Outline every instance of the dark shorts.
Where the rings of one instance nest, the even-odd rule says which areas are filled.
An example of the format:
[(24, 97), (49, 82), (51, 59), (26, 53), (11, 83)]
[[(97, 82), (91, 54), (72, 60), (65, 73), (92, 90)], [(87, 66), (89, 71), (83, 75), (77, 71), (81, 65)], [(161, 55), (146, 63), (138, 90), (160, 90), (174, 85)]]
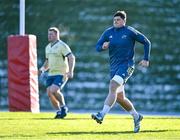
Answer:
[(124, 83), (126, 83), (129, 78), (130, 78), (134, 71), (134, 67), (135, 69), (134, 65), (124, 64), (120, 64), (116, 70), (112, 71), (111, 72), (111, 79), (116, 75), (117, 75), (123, 78), (124, 79)]
[(47, 77), (46, 86), (48, 87), (52, 85), (53, 84), (59, 86), (57, 87), (61, 87), (62, 83), (63, 85), (64, 80), (63, 79), (63, 75), (55, 75), (53, 76), (49, 76)]

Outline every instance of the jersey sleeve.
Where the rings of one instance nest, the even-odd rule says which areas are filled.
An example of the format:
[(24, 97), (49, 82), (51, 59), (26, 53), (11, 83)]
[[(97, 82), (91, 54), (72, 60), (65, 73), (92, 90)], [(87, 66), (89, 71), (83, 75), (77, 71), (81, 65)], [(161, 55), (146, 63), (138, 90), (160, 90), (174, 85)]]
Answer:
[(103, 43), (107, 41), (108, 41), (107, 34), (107, 29), (106, 32), (105, 30), (99, 39), (96, 45), (96, 51), (100, 52), (100, 51), (104, 50), (102, 48)]
[(67, 56), (70, 54), (71, 54), (71, 50), (69, 46), (68, 45), (64, 43), (61, 49), (61, 51), (62, 55), (66, 57)]
[(48, 59), (48, 47), (46, 45), (45, 52), (45, 58)]
[(144, 60), (147, 60), (148, 61), (150, 56), (151, 44), (151, 43), (146, 36), (142, 34), (142, 33), (131, 27), (131, 29), (129, 29), (133, 32), (133, 36), (135, 40), (144, 45)]

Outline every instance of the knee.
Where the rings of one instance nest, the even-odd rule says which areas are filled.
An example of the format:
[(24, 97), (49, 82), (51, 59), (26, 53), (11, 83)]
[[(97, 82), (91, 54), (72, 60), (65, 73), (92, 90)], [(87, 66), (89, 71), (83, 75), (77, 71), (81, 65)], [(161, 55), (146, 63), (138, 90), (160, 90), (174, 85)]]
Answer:
[(50, 86), (47, 90), (47, 93), (48, 97), (54, 96), (53, 95), (53, 91)]
[(118, 86), (118, 82), (117, 84), (114, 80), (111, 80), (110, 83), (110, 90), (112, 93), (116, 93), (116, 91), (119, 85)]
[(56, 86), (51, 86), (49, 91), (50, 91), (51, 94), (55, 94), (58, 90), (59, 88)]
[(49, 97), (53, 96), (51, 95), (53, 94), (49, 91), (51, 90), (47, 91), (48, 98)]

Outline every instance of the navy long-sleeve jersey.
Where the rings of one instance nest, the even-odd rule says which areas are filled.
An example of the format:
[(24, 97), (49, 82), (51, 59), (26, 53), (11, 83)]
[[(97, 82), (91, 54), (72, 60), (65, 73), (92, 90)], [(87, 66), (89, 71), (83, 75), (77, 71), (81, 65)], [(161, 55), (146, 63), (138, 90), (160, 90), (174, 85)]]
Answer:
[(96, 50), (99, 52), (103, 50), (102, 47), (103, 43), (106, 42), (110, 42), (109, 47), (110, 66), (110, 69), (117, 69), (117, 68), (120, 64), (131, 63), (131, 64), (134, 63), (134, 51), (135, 41), (137, 41), (143, 44), (144, 46), (144, 60), (149, 60), (150, 54), (151, 44), (149, 40), (141, 33), (132, 27), (128, 26), (122, 26), (124, 27), (117, 28), (111, 27), (105, 30), (103, 34), (101, 36), (96, 45)]

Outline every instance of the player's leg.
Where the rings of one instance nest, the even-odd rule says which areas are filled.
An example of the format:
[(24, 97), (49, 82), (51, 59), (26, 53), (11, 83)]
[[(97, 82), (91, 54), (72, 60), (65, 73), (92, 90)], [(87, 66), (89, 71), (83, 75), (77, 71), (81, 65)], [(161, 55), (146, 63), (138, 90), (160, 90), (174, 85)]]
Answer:
[(58, 97), (58, 92), (60, 89), (61, 83), (62, 85), (62, 80), (63, 76), (57, 75), (55, 76), (48, 76), (46, 83), (47, 89), (47, 93), (51, 102), (51, 103), (57, 111), (55, 119), (56, 118), (62, 118), (61, 116), (61, 112), (62, 108), (63, 108), (65, 107), (61, 107), (65, 104), (64, 99), (63, 93), (62, 95), (61, 93)]
[(131, 101), (125, 96), (125, 92), (121, 91), (122, 92), (118, 92), (117, 95), (117, 103), (119, 103), (122, 107), (122, 108), (131, 114), (135, 120), (138, 120), (139, 116), (139, 114), (134, 107)]
[[(138, 113), (134, 107), (134, 106), (130, 100), (125, 96), (124, 85), (120, 87), (117, 90), (117, 102), (127, 111), (133, 116), (134, 122), (134, 131), (135, 133), (139, 132), (140, 128), (140, 122), (143, 118), (143, 116)], [(125, 78), (124, 76), (125, 82), (129, 79), (132, 74), (134, 70), (134, 68), (132, 67), (128, 67), (126, 72), (125, 73)]]
[(60, 90), (61, 89), (57, 90), (54, 94), (56, 98), (59, 102), (60, 103), (60, 107), (65, 106), (65, 101), (64, 96)]
[(56, 98), (59, 102), (60, 106), (60, 112), (57, 112), (58, 116), (56, 117), (61, 118), (62, 118), (66, 117), (68, 110), (67, 105), (66, 107), (64, 96), (60, 90), (61, 89), (57, 90), (54, 94)]
[(117, 89), (120, 85), (118, 82), (113, 79), (110, 81), (109, 89), (109, 93), (107, 97), (106, 98), (105, 103), (104, 101), (104, 106), (101, 112), (103, 116), (108, 113), (115, 103), (117, 98), (117, 92), (116, 91)]
[(53, 84), (50, 86), (50, 90), (51, 96), (52, 96), (54, 100), (52, 100), (58, 102), (58, 110), (57, 110), (55, 118), (57, 119), (60, 118), (64, 118), (65, 116), (62, 117), (62, 107), (63, 101), (61, 100), (64, 100), (64, 95), (62, 98), (62, 94), (59, 94), (57, 93), (59, 90), (60, 89), (59, 86)]
[(52, 91), (51, 92), (51, 87), (53, 83), (54, 79), (54, 76), (48, 76), (46, 81), (47, 91), (48, 96), (51, 103), (56, 110), (59, 110), (60, 108), (58, 100), (56, 99)]
[(57, 110), (61, 109), (60, 108), (58, 100), (57, 100), (53, 94), (52, 92), (51, 94), (50, 87), (47, 88), (47, 93), (50, 101), (53, 107)]
[(123, 109), (129, 112), (131, 109), (132, 111), (133, 105), (129, 99), (125, 97), (125, 96), (124, 92), (118, 92), (117, 95), (117, 103), (119, 103), (122, 107)]
[(51, 89), (54, 94), (54, 95), (58, 101), (60, 106), (60, 111), (57, 112), (57, 118), (63, 118), (67, 115), (68, 109), (65, 103), (65, 101), (63, 93), (61, 92), (61, 88), (62, 84), (64, 87), (64, 77), (62, 75), (59, 75), (55, 76), (55, 78), (53, 82), (53, 84), (51, 88)]
[(139, 132), (140, 128), (140, 122), (143, 118), (143, 116), (137, 112), (132, 103), (125, 95), (125, 92), (123, 91), (116, 91), (118, 92), (117, 95), (117, 103), (119, 103), (125, 110), (131, 114), (134, 120), (134, 131), (135, 133)]
[(54, 77), (55, 76), (48, 76), (46, 81), (47, 91), (48, 96), (51, 103), (56, 110), (59, 110), (60, 108), (58, 100), (55, 98), (54, 94), (51, 89), (52, 83), (53, 85)]
[(107, 96), (105, 101), (104, 104), (102, 111), (96, 114), (92, 114), (92, 118), (98, 122), (96, 123), (100, 123), (101, 124), (105, 115), (108, 113), (115, 103), (117, 99), (117, 93), (116, 91), (118, 87), (123, 85), (123, 81), (125, 81), (118, 75), (116, 75), (111, 79), (109, 87), (109, 92), (108, 96)]
[(138, 117), (138, 114), (135, 109), (132, 103), (125, 95), (124, 86), (120, 87), (117, 89), (117, 103), (119, 103), (123, 108), (124, 109), (129, 112), (131, 113), (129, 114), (132, 114), (135, 118)]

